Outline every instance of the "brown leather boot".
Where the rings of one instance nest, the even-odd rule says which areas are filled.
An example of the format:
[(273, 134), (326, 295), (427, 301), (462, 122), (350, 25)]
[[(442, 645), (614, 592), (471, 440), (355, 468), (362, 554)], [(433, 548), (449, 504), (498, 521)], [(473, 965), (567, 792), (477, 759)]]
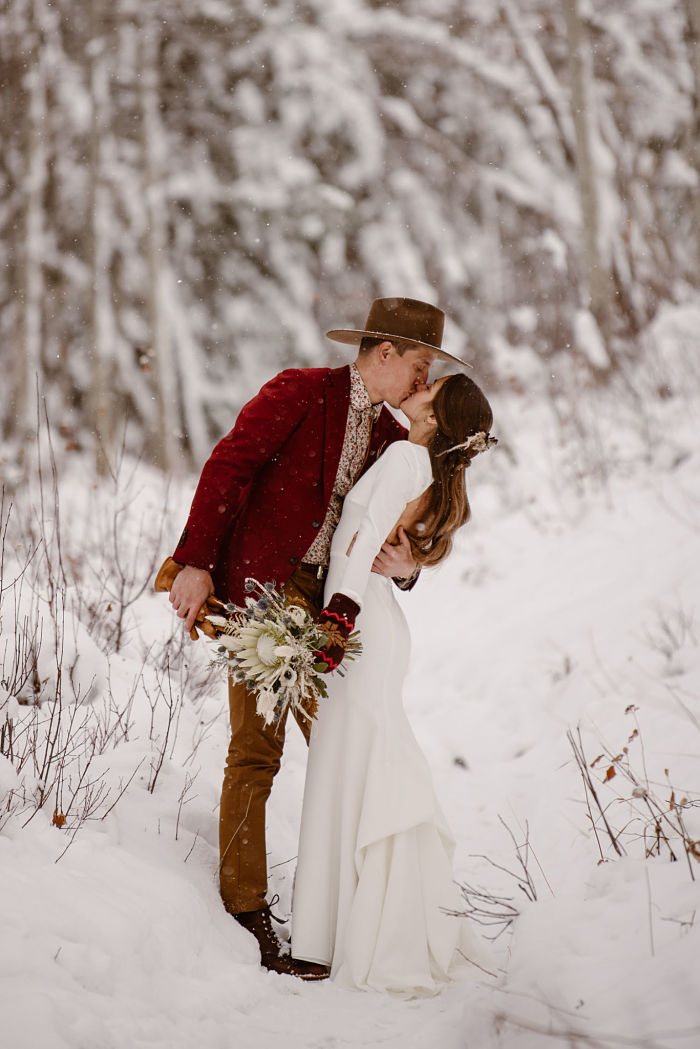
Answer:
[(266, 904), (262, 909), (250, 912), (231, 913), (233, 917), (257, 939), (260, 949), (262, 966), (268, 970), (294, 976), (306, 980), (321, 980), (329, 977), (329, 969), (325, 966), (292, 958), (288, 953), (284, 953), (284, 948), (273, 928), (269, 908)]

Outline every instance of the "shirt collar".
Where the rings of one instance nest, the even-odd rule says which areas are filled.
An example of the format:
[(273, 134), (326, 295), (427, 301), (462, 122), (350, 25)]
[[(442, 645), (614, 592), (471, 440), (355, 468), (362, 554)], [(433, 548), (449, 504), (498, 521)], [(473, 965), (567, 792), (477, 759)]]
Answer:
[(377, 405), (373, 405), (364, 383), (355, 363), (350, 363), (350, 403), (352, 407), (358, 411), (363, 412), (373, 409), (375, 414), (381, 409), (381, 403)]

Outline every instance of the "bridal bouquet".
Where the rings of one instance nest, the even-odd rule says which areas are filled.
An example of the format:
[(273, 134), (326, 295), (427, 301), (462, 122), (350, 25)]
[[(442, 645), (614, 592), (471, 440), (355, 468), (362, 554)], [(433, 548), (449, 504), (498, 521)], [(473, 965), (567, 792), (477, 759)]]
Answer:
[[(325, 664), (315, 662), (313, 652), (334, 640), (332, 627), (321, 627), (303, 607), (287, 602), (271, 583), (260, 584), (256, 579), (247, 579), (245, 607), (225, 605), (226, 616), (212, 615), (206, 617), (218, 631), (218, 654), (212, 661), (213, 665), (225, 668), (233, 681), (245, 683), (247, 688), (257, 693), (257, 713), (269, 724), (278, 721), (289, 706), (311, 720), (316, 716), (319, 698), (328, 695), (324, 678)], [(362, 649), (357, 630), (348, 639), (344, 661), (355, 659)]]

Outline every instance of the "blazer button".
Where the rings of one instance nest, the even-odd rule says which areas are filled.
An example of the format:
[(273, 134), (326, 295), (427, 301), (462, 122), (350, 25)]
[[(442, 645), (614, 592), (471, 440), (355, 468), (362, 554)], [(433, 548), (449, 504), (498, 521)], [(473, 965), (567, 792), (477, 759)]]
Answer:
[(300, 560), (296, 557), (290, 557), (289, 562), (290, 560), (290, 564), (294, 565), (298, 564), (298, 560)]
[(322, 523), (318, 520), (314, 520), (313, 522), (312, 520), (312, 526), (315, 530), (316, 529), (320, 528), (321, 524)]

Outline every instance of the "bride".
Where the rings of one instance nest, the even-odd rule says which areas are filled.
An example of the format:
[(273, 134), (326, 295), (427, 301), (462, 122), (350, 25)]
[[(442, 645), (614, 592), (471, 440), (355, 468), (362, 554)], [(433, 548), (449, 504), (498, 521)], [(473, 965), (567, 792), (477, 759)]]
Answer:
[(395, 543), (401, 527), (407, 532), (417, 564), (436, 565), (450, 553), (454, 532), (470, 518), (464, 470), (475, 455), (496, 441), (489, 436), (493, 412), (479, 387), (463, 373), (442, 378), (408, 397), (400, 406), (410, 421), (408, 440), (393, 443), (347, 495), (333, 542), (321, 622), (333, 627), (332, 640), (318, 656), (333, 670), (343, 657), (345, 641), (357, 622), (364, 650), (342, 676), (333, 674), (310, 744), (292, 912), (292, 953), (295, 958), (330, 965), (331, 978), (342, 986), (407, 994), (435, 993), (469, 949), (463, 922), (446, 912), (460, 909), (460, 895), (453, 881), (451, 862), (454, 842), (433, 790), (430, 771), (402, 708), (402, 687), (410, 652), (409, 631), (389, 580), (370, 571), (384, 540)]

